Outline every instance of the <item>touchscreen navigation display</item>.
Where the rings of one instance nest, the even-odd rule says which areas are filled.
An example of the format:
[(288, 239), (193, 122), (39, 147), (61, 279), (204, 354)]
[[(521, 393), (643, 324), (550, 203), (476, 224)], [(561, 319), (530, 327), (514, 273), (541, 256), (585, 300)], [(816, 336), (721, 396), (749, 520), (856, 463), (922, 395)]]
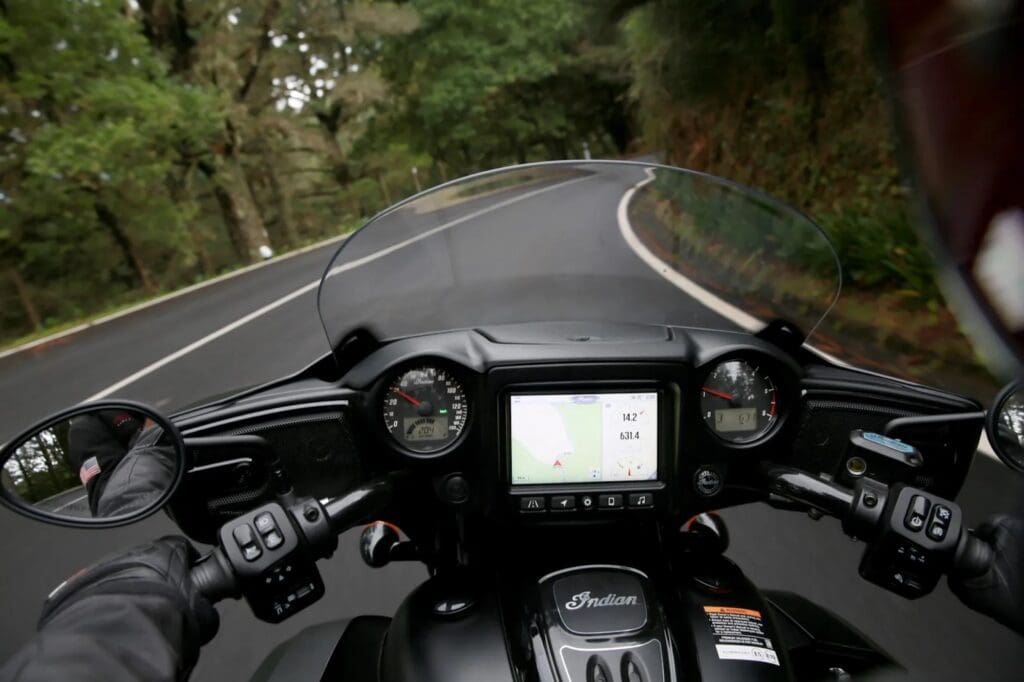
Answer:
[(511, 477), (512, 485), (566, 483), (593, 483), (615, 481), (652, 480), (657, 478), (658, 432), (658, 394), (654, 392), (617, 392), (588, 394), (515, 394), (510, 397)]

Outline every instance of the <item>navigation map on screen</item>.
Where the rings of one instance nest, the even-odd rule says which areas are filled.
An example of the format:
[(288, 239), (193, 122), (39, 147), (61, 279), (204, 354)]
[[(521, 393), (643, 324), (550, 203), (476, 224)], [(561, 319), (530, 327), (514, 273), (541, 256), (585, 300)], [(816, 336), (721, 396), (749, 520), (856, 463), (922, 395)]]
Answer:
[(523, 394), (511, 396), (510, 412), (512, 484), (519, 485), (562, 483), (586, 483), (657, 479), (658, 425), (658, 394), (654, 392), (634, 393), (568, 394)]

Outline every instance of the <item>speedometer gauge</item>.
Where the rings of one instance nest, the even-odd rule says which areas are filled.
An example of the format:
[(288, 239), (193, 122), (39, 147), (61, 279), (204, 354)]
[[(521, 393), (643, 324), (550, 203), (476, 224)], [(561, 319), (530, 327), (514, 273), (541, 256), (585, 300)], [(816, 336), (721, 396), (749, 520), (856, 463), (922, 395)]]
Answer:
[(423, 454), (438, 452), (452, 444), (459, 438), (467, 422), (468, 408), (465, 392), (461, 384), (446, 370), (430, 366), (424, 366), (405, 371), (389, 384), (383, 399), (383, 417), (386, 429), (404, 449)]
[(776, 421), (778, 412), (776, 388), (770, 376), (756, 367), (743, 360), (731, 360), (719, 364), (706, 378), (701, 391), (701, 409), (704, 421), (712, 431), (721, 438), (732, 443), (746, 443), (754, 441), (768, 433)]

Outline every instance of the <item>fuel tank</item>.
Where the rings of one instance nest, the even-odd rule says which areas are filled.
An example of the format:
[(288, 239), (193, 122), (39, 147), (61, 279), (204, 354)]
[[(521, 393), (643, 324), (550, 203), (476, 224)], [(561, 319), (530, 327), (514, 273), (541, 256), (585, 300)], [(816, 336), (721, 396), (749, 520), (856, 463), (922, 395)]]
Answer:
[(652, 575), (634, 566), (597, 564), (572, 566), (537, 577), (501, 582), (492, 576), (486, 585), (464, 576), (428, 579), (408, 596), (391, 620), (367, 617), (312, 628), (282, 645), (266, 662), (256, 679), (355, 679), (388, 682), (522, 682), (660, 682), (670, 680), (700, 680), (704, 682), (770, 682), (809, 679), (833, 679), (836, 674), (864, 674), (900, 668), (885, 653), (838, 617), (794, 594), (758, 591), (734, 564), (722, 556), (686, 563), (685, 569)]

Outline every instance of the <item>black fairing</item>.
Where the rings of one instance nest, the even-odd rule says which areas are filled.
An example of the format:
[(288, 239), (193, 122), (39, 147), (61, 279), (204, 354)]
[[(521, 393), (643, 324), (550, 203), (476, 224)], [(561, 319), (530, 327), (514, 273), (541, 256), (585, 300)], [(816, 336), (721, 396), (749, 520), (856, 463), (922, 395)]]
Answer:
[(435, 610), (437, 604), (449, 599), (453, 585), (446, 581), (432, 579), (420, 586), (407, 597), (394, 617), (383, 648), (380, 678), (382, 682), (436, 681), (441, 682), (515, 682), (509, 658), (498, 603), (493, 591), (480, 592), (475, 598), (475, 605), (456, 615), (439, 615)]
[(788, 654), (795, 680), (829, 679), (830, 668), (839, 667), (854, 676), (874, 670), (903, 670), (873, 642), (839, 617), (799, 595), (784, 591), (764, 591), (763, 596), (774, 616), (774, 621)]
[[(678, 545), (679, 529), (692, 515), (764, 499), (762, 476), (765, 464), (783, 465), (848, 487), (851, 432), (868, 430), (906, 439), (924, 455), (921, 465), (895, 467), (890, 458), (860, 450), (868, 476), (887, 484), (903, 483), (952, 498), (963, 484), (982, 424), (979, 404), (957, 396), (788, 354), (764, 339), (746, 334), (651, 326), (549, 323), (437, 333), (373, 346), (334, 375), (304, 375), (176, 418), (198, 462), (182, 490), (203, 492), (205, 504), (180, 524), (191, 537), (205, 540), (220, 524), (264, 499), (267, 463), (279, 462), (298, 494), (322, 497), (342, 495), (360, 483), (392, 472), (408, 472), (422, 483), (378, 517), (398, 525), (435, 576), (407, 597), (381, 641), (354, 646), (348, 630), (337, 646), (307, 649), (314, 659), (365, 662), (364, 674), (341, 679), (564, 682), (555, 651), (563, 645), (590, 647), (595, 637), (629, 642), (629, 636), (562, 633), (544, 613), (543, 576), (585, 565), (612, 564), (641, 570), (647, 611), (658, 617), (645, 634), (662, 642), (663, 673), (685, 680), (826, 680), (832, 667), (854, 673), (893, 665), (888, 657), (835, 616), (791, 595), (761, 594), (732, 563), (717, 554), (702, 557)], [(509, 392), (563, 388), (598, 392), (623, 387), (647, 387), (660, 394), (658, 480), (517, 486), (511, 480), (507, 410)], [(419, 364), (435, 364), (457, 375), (471, 401), (465, 434), (432, 460), (409, 456), (389, 437), (381, 419), (382, 394), (398, 371)], [(714, 366), (733, 357), (755, 362), (772, 373), (781, 410), (775, 427), (761, 441), (737, 445), (725, 442), (707, 427), (699, 410), (702, 385)], [(718, 646), (754, 646), (749, 642), (723, 642), (710, 609), (726, 609), (717, 626), (747, 628), (739, 636), (772, 641), (760, 652), (720, 651)], [(473, 607), (436, 612), (439, 602), (462, 603), (467, 595), (452, 592), (454, 565), (481, 582), (468, 597)], [(599, 493), (622, 496), (654, 494), (654, 504), (602, 509), (582, 501)], [(577, 495), (580, 504), (541, 512), (522, 505), (522, 495), (551, 496)], [(469, 499), (454, 502), (445, 491), (450, 480), (459, 480)], [(699, 474), (710, 471), (720, 479), (716, 488), (701, 488)], [(621, 658), (606, 662), (611, 679), (622, 679)], [(192, 495), (175, 499), (174, 512), (187, 504), (196, 507)], [(583, 660), (583, 680), (602, 661)], [(651, 664), (640, 679), (655, 681)], [(464, 574), (455, 586), (469, 587)]]
[(370, 682), (377, 680), (380, 656), (391, 619), (383, 617), (361, 616), (351, 620), (341, 620), (319, 624), (306, 629), (277, 647), (264, 661), (253, 677), (253, 682), (290, 682), (294, 680), (348, 680)]

